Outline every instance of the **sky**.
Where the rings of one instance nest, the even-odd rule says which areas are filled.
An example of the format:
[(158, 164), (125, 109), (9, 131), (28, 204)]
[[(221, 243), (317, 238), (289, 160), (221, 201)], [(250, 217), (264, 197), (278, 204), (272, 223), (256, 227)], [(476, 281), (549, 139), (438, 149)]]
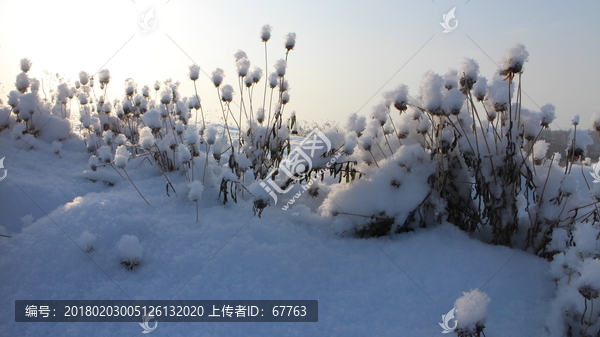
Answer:
[[(209, 0), (127, 0), (85, 1), (65, 0), (43, 1), (1, 0), (0, 5), (0, 96), (6, 103), (6, 95), (13, 89), (21, 58), (28, 57), (34, 63), (29, 76), (43, 79), (47, 95), (51, 86), (56, 86), (56, 73), (66, 80), (74, 81), (81, 70), (94, 74), (102, 68), (109, 69), (112, 77), (107, 94), (110, 101), (123, 95), (125, 79), (133, 78), (140, 87), (170, 78), (181, 83), (181, 91), (184, 96), (194, 95), (193, 85), (188, 76), (188, 66), (195, 63), (209, 75), (218, 67), (225, 70), (225, 83), (239, 88), (233, 55), (240, 49), (246, 52), (253, 65), (265, 69), (264, 45), (260, 39), (261, 26), (269, 23), (273, 28), (272, 39), (267, 43), (268, 73), (272, 72), (275, 61), (285, 56), (284, 37), (289, 31), (297, 34), (296, 47), (289, 54), (287, 76), (291, 98), (285, 112), (296, 111), (299, 120), (321, 123), (332, 120), (341, 124), (352, 111), (368, 116), (384, 92), (402, 84), (409, 85), (411, 95), (417, 95), (421, 76), (430, 69), (443, 75), (450, 68), (459, 68), (464, 56), (478, 61), (481, 75), (491, 79), (504, 52), (515, 43), (524, 43), (530, 55), (523, 74), (524, 107), (535, 110), (547, 103), (555, 104), (557, 117), (552, 129), (568, 129), (574, 115), (581, 115), (582, 127), (589, 127), (592, 115), (600, 110), (600, 102), (596, 99), (600, 89), (600, 20), (600, 1), (538, 1), (428, 0), (413, 1), (383, 0), (365, 1)], [(219, 103), (215, 89), (208, 77), (203, 74), (196, 84), (206, 113), (217, 117)], [(453, 31), (443, 34), (442, 16), (453, 8), (458, 24)], [(143, 15), (152, 10), (155, 18), (146, 25), (153, 28), (145, 33), (141, 24)], [(262, 101), (262, 81), (255, 94), (255, 101)]]

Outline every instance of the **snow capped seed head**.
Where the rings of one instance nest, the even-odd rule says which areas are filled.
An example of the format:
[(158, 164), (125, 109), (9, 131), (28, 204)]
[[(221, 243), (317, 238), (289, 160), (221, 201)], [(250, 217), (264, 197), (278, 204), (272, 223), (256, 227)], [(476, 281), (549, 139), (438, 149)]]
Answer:
[(276, 72), (279, 77), (283, 77), (286, 73), (286, 69), (287, 65), (286, 61), (283, 59), (281, 59), (277, 61), (275, 65)]
[(107, 114), (111, 112), (112, 108), (111, 104), (107, 102), (108, 103), (105, 103), (102, 107), (102, 112), (106, 113)]
[(127, 139), (124, 134), (119, 134), (113, 139), (113, 143), (117, 145), (125, 145), (127, 143)]
[(285, 91), (282, 95), (281, 103), (285, 105), (286, 104), (289, 102), (290, 98), (290, 96), (289, 91)]
[(54, 154), (59, 154), (62, 147), (62, 143), (58, 141), (53, 141), (52, 144), (52, 150)]
[(189, 77), (192, 81), (196, 81), (199, 77), (200, 68), (198, 65), (194, 64), (189, 66)]
[(139, 240), (136, 236), (132, 235), (123, 235), (117, 244), (117, 249), (120, 257), (123, 263), (127, 263), (130, 269), (139, 264), (142, 258), (143, 250), (142, 246), (140, 245)]
[(364, 116), (360, 116), (355, 112), (351, 114), (348, 117), (346, 124), (346, 130), (349, 132), (353, 132), (357, 134), (358, 135), (359, 134), (365, 129), (366, 125), (366, 119)]
[(254, 82), (254, 80), (252, 76), (252, 73), (250, 73), (250, 74), (244, 77), (244, 83), (247, 88), (250, 88)]
[(478, 63), (473, 59), (468, 58), (464, 58), (461, 64), (461, 69), (459, 74), (460, 80), (460, 85), (468, 90), (470, 90), (477, 81), (478, 77), (479, 67)]
[(442, 106), (442, 109), (446, 115), (458, 115), (465, 99), (465, 96), (456, 88), (454, 88), (444, 93), (444, 98)]
[(246, 77), (248, 74), (250, 66), (250, 62), (247, 58), (243, 58), (236, 61), (236, 65), (238, 74), (238, 76), (242, 77)]
[(257, 111), (256, 116), (258, 123), (262, 124), (264, 121), (265, 116), (264, 109), (263, 107), (259, 107)]
[(289, 90), (289, 84), (287, 80), (284, 80), (284, 81), (280, 83), (280, 86), (279, 91), (281, 92), (285, 92)]
[(443, 100), (442, 92), (441, 91), (444, 83), (443, 79), (440, 75), (435, 73), (429, 70), (423, 77), (420, 84), (420, 93), (424, 106), (423, 108), (435, 115), (438, 115), (442, 113), (441, 108)]
[(473, 87), (473, 94), (479, 102), (483, 101), (485, 98), (487, 91), (487, 78), (479, 76)]
[(212, 81), (215, 86), (215, 87), (219, 87), (221, 85), (225, 75), (224, 76), (224, 72), (221, 68), (217, 68), (212, 74)]
[(454, 306), (455, 308), (456, 320), (458, 321), (458, 325), (462, 330), (475, 332), (478, 326), (483, 326), (487, 313), (487, 308), (491, 300), (485, 293), (481, 292), (477, 289), (468, 292), (464, 292), (462, 297), (457, 299)]
[[(35, 78), (31, 78), (30, 83), (31, 81), (31, 90), (32, 92), (36, 92), (39, 91), (40, 87), (40, 81)], [(75, 88), (71, 88), (71, 89), (69, 92), (69, 98), (71, 98), (73, 97), (75, 92)]]
[(345, 139), (345, 143), (343, 147), (342, 152), (349, 156), (353, 154), (356, 146), (358, 142), (357, 134), (354, 132), (350, 132), (346, 135)]
[(57, 101), (63, 104), (66, 104), (67, 102), (68, 93), (69, 89), (66, 83), (62, 83), (56, 88), (58, 89), (57, 92), (56, 97)]
[(277, 87), (279, 81), (278, 80), (278, 74), (274, 72), (270, 74), (269, 79), (269, 86), (272, 90), (273, 89), (276, 87)]
[(190, 201), (195, 202), (201, 199), (204, 187), (200, 181), (195, 181), (188, 184), (190, 190), (188, 194), (188, 197)]
[(379, 123), (382, 127), (386, 122), (388, 117), (389, 112), (389, 108), (385, 106), (387, 105), (381, 104), (377, 104), (379, 105), (374, 106), (372, 112), (372, 119), (377, 119)]
[(26, 92), (30, 85), (30, 81), (28, 76), (25, 72), (21, 72), (23, 73), (18, 74), (16, 78), (15, 86), (19, 92), (24, 93)]
[(89, 158), (88, 163), (89, 168), (93, 171), (95, 171), (97, 170), (97, 166), (101, 164), (99, 160), (96, 156), (97, 155), (93, 155)]
[(119, 168), (124, 169), (127, 165), (130, 155), (130, 153), (126, 146), (121, 145), (117, 147), (117, 148), (114, 161), (117, 168)]
[(110, 71), (107, 69), (103, 69), (99, 71), (99, 81), (101, 84), (102, 85), (107, 85), (109, 82), (111, 78), (110, 75)]
[(407, 110), (408, 97), (408, 93), (409, 89), (407, 85), (401, 84), (395, 89), (391, 91), (384, 94), (384, 98), (387, 106), (393, 105), (396, 109), (402, 112)]
[(422, 116), (422, 112), (421, 110), (417, 108), (413, 108), (410, 114), (413, 120), (419, 120)]
[(76, 89), (80, 89), (81, 88), (81, 84), (79, 80), (76, 80), (74, 85)]
[(228, 85), (224, 85), (221, 89), (221, 93), (222, 99), (224, 102), (230, 102), (233, 100), (233, 96), (234, 92), (233, 88), (231, 85), (227, 84)]
[(140, 140), (139, 142), (141, 146), (144, 150), (150, 150), (151, 148), (155, 143), (154, 137), (153, 137), (151, 129), (147, 126), (146, 126), (141, 129), (140, 130)]
[(575, 115), (573, 119), (571, 121), (572, 125), (577, 126), (580, 122), (580, 117), (579, 115)]
[(185, 134), (184, 143), (187, 145), (192, 145), (197, 143), (199, 137), (198, 134), (197, 126), (194, 124), (190, 125), (189, 124), (186, 130), (185, 129)]
[(247, 54), (242, 50), (238, 50), (234, 55), (235, 60), (236, 62), (242, 59), (247, 59)]
[(263, 26), (261, 30), (261, 39), (263, 42), (267, 42), (270, 38), (271, 37), (272, 27), (269, 25), (267, 24)]
[(87, 230), (83, 232), (80, 235), (77, 242), (82, 249), (87, 253), (91, 253), (94, 249), (94, 245), (96, 238), (96, 236), (92, 234), (88, 231)]
[(188, 163), (190, 162), (192, 157), (188, 147), (183, 145), (181, 145), (177, 147), (177, 151), (178, 157), (181, 163)]
[(454, 69), (449, 69), (443, 77), (444, 83), (444, 87), (448, 90), (459, 87), (458, 86), (458, 79), (459, 75), (458, 74), (458, 70)]
[(215, 143), (217, 134), (217, 129), (211, 125), (207, 130), (206, 136), (206, 140), (209, 145), (213, 145)]
[(418, 134), (426, 134), (429, 130), (431, 126), (431, 122), (430, 122), (429, 118), (421, 118), (419, 122), (416, 129)]
[(251, 74), (252, 79), (253, 83), (258, 83), (262, 77), (263, 73), (261, 68), (255, 67)]
[(173, 97), (172, 92), (169, 88), (166, 88), (162, 91), (161, 96), (161, 100), (160, 98), (161, 103), (166, 105), (171, 103)]
[(86, 105), (88, 103), (88, 99), (87, 94), (83, 93), (80, 93), (78, 97), (79, 99), (79, 103), (82, 105)]
[(191, 97), (188, 101), (188, 105), (189, 109), (200, 109), (201, 105), (199, 96), (193, 96), (195, 97)]
[(105, 141), (107, 145), (111, 145), (114, 138), (114, 133), (110, 130), (106, 131), (103, 134), (104, 141)]
[[(509, 96), (509, 83), (505, 82), (500, 76), (496, 75), (492, 78), (492, 83), (488, 87), (488, 97), (491, 101), (496, 112), (502, 112), (508, 110)], [(510, 86), (512, 97), (512, 89), (514, 89), (514, 86)]]
[(152, 131), (156, 131), (160, 130), (162, 126), (161, 117), (160, 113), (155, 109), (151, 109), (142, 116), (143, 121), (146, 126), (152, 129)]
[(141, 106), (143, 99), (144, 101), (143, 96), (142, 96), (138, 94), (138, 95), (135, 96), (133, 102), (134, 100), (134, 104), (136, 107), (140, 107), (140, 104)]
[(513, 74), (522, 73), (524, 63), (528, 61), (529, 54), (524, 45), (518, 43), (509, 48), (505, 53), (505, 57), (501, 60), (500, 64), (502, 75), (508, 75)]
[(101, 160), (106, 163), (110, 163), (113, 159), (113, 156), (111, 147), (109, 146), (103, 145), (98, 151), (98, 155)]
[(165, 118), (169, 116), (169, 112), (165, 106), (166, 105), (160, 105), (159, 108), (158, 107), (160, 117)]
[(25, 73), (29, 71), (31, 67), (32, 63), (28, 58), (24, 58), (20, 60), (20, 67), (22, 71), (23, 72)]
[(19, 96), (20, 96), (18, 91), (14, 91), (14, 90), (9, 93), (8, 98), (7, 104), (8, 104), (13, 108), (15, 108), (19, 103)]
[(293, 49), (295, 47), (296, 39), (296, 33), (291, 32), (286, 35), (285, 47), (288, 51)]
[(82, 85), (86, 85), (88, 84), (90, 79), (90, 75), (86, 72), (84, 71), (80, 71), (79, 74), (79, 80), (81, 84)]
[(161, 84), (158, 80), (156, 82), (155, 80), (154, 89), (156, 91), (160, 90)]
[(125, 92), (128, 97), (132, 97), (137, 91), (137, 85), (133, 79), (129, 78), (125, 80)]
[(150, 89), (148, 85), (144, 85), (142, 88), (142, 93), (143, 97), (148, 98), (149, 98), (150, 94)]
[(550, 124), (554, 121), (555, 117), (555, 106), (549, 103), (541, 107), (541, 124), (544, 128), (548, 128)]

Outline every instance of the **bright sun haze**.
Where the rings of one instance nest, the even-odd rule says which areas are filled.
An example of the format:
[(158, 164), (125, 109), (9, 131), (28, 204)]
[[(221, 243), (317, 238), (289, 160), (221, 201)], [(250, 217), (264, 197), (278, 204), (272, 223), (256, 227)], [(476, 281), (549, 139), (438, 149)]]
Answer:
[[(343, 122), (348, 114), (357, 111), (367, 116), (383, 92), (403, 83), (409, 85), (411, 95), (417, 95), (420, 78), (428, 69), (443, 74), (450, 68), (458, 68), (464, 56), (479, 61), (481, 75), (491, 78), (505, 50), (515, 43), (523, 43), (531, 53), (524, 74), (524, 106), (535, 110), (549, 102), (557, 107), (557, 119), (552, 128), (569, 128), (572, 115), (581, 114), (583, 126), (587, 128), (592, 114), (600, 109), (595, 97), (600, 86), (600, 47), (596, 42), (600, 32), (600, 23), (596, 18), (600, 5), (597, 1), (566, 3), (557, 1), (524, 3), (515, 0), (491, 3), (475, 0), (462, 2), (432, 1), (323, 2), (311, 0), (301, 2), (259, 1), (156, 1), (138, 0), (80, 1), (68, 0), (28, 2), (5, 0), (0, 5), (0, 23), (2, 34), (0, 42), (0, 79), (2, 100), (13, 89), (20, 58), (27, 57), (34, 62), (30, 75), (44, 81), (47, 92), (51, 75), (57, 74), (72, 82), (82, 69), (92, 74), (103, 68), (110, 69), (109, 100), (122, 94), (124, 80), (131, 77), (141, 86), (170, 78), (181, 81), (183, 95), (192, 95), (193, 87), (187, 76), (188, 66), (196, 62), (208, 75), (217, 67), (225, 69), (225, 82), (237, 87), (233, 55), (239, 48), (247, 53), (252, 65), (262, 68), (265, 75), (273, 71), (273, 63), (284, 56), (284, 36), (289, 32), (297, 32), (297, 47), (290, 53), (288, 70), (291, 98), (288, 112), (296, 110), (300, 119), (321, 122), (332, 120)], [(203, 105), (209, 110), (219, 108), (211, 81), (202, 73), (198, 83)], [(263, 24), (271, 24), (274, 33), (268, 44), (268, 65), (265, 72), (264, 46), (258, 35)], [(443, 33), (442, 16), (454, 7), (458, 26), (451, 33)], [(147, 22), (153, 29), (145, 33), (140, 24), (151, 9), (155, 18)]]

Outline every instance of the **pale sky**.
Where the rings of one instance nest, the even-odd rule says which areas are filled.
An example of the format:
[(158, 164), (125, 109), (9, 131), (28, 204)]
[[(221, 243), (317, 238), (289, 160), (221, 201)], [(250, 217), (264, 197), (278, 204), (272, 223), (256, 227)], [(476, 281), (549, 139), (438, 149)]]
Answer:
[[(217, 66), (225, 70), (225, 83), (238, 88), (233, 55), (239, 48), (247, 53), (252, 64), (265, 70), (264, 46), (259, 37), (261, 26), (271, 24), (274, 33), (268, 44), (268, 73), (272, 72), (275, 61), (284, 56), (284, 37), (289, 31), (297, 34), (296, 48), (290, 53), (287, 78), (291, 88), (291, 99), (285, 112), (296, 111), (299, 119), (321, 123), (328, 120), (342, 122), (352, 111), (369, 116), (372, 106), (379, 102), (382, 93), (402, 83), (408, 85), (412, 95), (418, 95), (419, 80), (429, 69), (443, 74), (450, 68), (459, 68), (464, 56), (479, 61), (481, 75), (491, 78), (505, 50), (517, 42), (525, 45), (531, 55), (523, 73), (524, 107), (536, 110), (547, 102), (556, 105), (557, 119), (552, 128), (569, 128), (573, 115), (580, 114), (583, 127), (588, 127), (592, 114), (600, 110), (600, 19), (600, 1), (465, 1), (436, 0), (402, 1), (380, 0), (366, 1), (266, 0), (252, 1), (128, 0), (86, 1), (64, 0), (42, 1), (2, 0), (0, 4), (0, 92), (2, 100), (14, 87), (20, 58), (27, 57), (34, 63), (29, 75), (48, 82), (45, 70), (74, 80), (81, 69), (93, 74), (103, 67), (109, 69), (112, 77), (108, 97), (111, 101), (122, 94), (125, 79), (134, 78), (139, 87), (170, 78), (182, 82), (181, 91), (184, 96), (193, 96), (193, 86), (187, 75), (189, 65), (195, 62), (209, 75)], [(204, 109), (216, 112), (219, 106), (214, 85), (202, 74), (198, 87)], [(458, 26), (454, 31), (445, 34), (440, 24), (443, 15), (454, 7)], [(154, 7), (156, 28), (144, 34), (140, 25), (142, 15)], [(262, 101), (262, 80), (255, 93), (255, 101)], [(383, 91), (371, 98), (383, 85)]]

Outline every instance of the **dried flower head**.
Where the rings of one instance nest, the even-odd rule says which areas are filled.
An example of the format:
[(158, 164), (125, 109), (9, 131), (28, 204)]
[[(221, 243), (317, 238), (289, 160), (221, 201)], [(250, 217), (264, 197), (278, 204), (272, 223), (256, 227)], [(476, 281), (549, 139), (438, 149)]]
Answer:
[(585, 298), (588, 300), (590, 300), (598, 298), (599, 294), (599, 290), (593, 286), (588, 284), (582, 284), (578, 289), (579, 293)]
[(296, 39), (296, 33), (291, 32), (287, 34), (285, 38), (286, 38), (285, 47), (288, 51), (293, 49), (295, 47)]
[(86, 72), (84, 71), (80, 71), (79, 74), (79, 81), (81, 84), (82, 85), (86, 85), (88, 84), (90, 79), (90, 75)]
[(230, 102), (234, 99), (233, 98), (234, 91), (232, 86), (227, 84), (228, 85), (224, 85), (221, 89), (221, 92), (222, 100), (226, 102)]
[(279, 77), (283, 77), (286, 73), (286, 69), (287, 65), (286, 61), (283, 59), (281, 59), (277, 61), (275, 65), (276, 72)]
[(32, 63), (28, 58), (24, 58), (20, 60), (20, 65), (22, 72), (26, 73), (27, 72), (30, 70)]
[(195, 81), (199, 78), (199, 74), (200, 68), (198, 65), (194, 64), (189, 66), (189, 76), (192, 81)]
[(110, 71), (107, 69), (103, 69), (99, 71), (99, 81), (101, 84), (102, 85), (107, 85), (109, 82), (111, 78), (110, 75)]
[(278, 74), (274, 72), (275, 73), (271, 73), (269, 77), (269, 87), (272, 89), (274, 89), (278, 84), (279, 83)]
[(261, 30), (261, 39), (263, 42), (267, 42), (270, 38), (271, 37), (272, 27), (269, 25), (267, 24), (263, 26)]
[(508, 75), (510, 76), (518, 73), (522, 73), (524, 63), (528, 61), (529, 54), (524, 45), (517, 43), (507, 50), (503, 59), (500, 64), (502, 75)]
[(30, 85), (30, 81), (28, 75), (24, 72), (23, 72), (18, 75), (17, 74), (15, 85), (18, 91), (22, 93), (26, 92)]
[(219, 87), (221, 85), (225, 75), (223, 69), (219, 68), (217, 68), (212, 74), (212, 81), (215, 86), (215, 87)]

